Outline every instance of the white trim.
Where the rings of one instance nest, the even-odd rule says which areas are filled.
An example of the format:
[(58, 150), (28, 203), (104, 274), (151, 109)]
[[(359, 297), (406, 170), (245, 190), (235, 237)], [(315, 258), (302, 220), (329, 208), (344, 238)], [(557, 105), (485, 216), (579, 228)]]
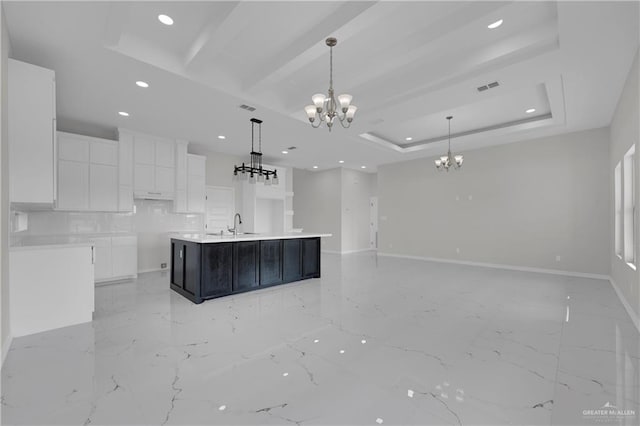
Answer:
[(609, 277), (609, 281), (628, 314), (632, 322), (638, 330), (640, 334), (640, 318), (634, 311), (624, 296), (622, 292), (612, 277)]
[(500, 264), (467, 261), (450, 259), (425, 257), (388, 253), (380, 253), (379, 251), (378, 255), (381, 256), (403, 258), (436, 262), (445, 263), (449, 263), (466, 265), (519, 271), (543, 273), (550, 274), (586, 278), (608, 280), (610, 276), (606, 275), (558, 270), (530, 267), (516, 266)]
[(375, 251), (375, 249), (366, 248), (368, 249), (363, 249), (351, 250), (343, 251), (325, 250), (321, 250), (322, 253), (333, 254), (337, 254), (341, 255), (358, 253), (371, 251)]
[(10, 348), (13, 338), (13, 337), (10, 333), (5, 340), (2, 345), (2, 357), (1, 364), (3, 365)]
[(164, 271), (169, 271), (172, 269), (168, 267), (166, 268), (159, 268), (142, 270), (138, 270), (138, 274), (153, 272)]

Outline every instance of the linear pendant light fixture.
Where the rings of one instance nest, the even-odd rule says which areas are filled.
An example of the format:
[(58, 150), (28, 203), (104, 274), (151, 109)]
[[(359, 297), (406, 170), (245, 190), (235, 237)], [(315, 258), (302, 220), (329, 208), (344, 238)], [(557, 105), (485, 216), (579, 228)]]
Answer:
[[(330, 75), (328, 95), (320, 94), (314, 94), (312, 97), (313, 105), (306, 105), (305, 111), (312, 127), (317, 128), (324, 122), (331, 131), (333, 125), (336, 118), (344, 128), (349, 128), (357, 110), (356, 105), (351, 105), (352, 96), (348, 94), (342, 94), (338, 96), (338, 102), (336, 102), (333, 86), (333, 55), (332, 51), (333, 47), (337, 45), (337, 39), (333, 37), (328, 37), (325, 42), (330, 48)], [(317, 124), (313, 124), (317, 119)]]
[(463, 155), (452, 155), (450, 147), (451, 137), (451, 122), (452, 116), (445, 117), (448, 121), (448, 129), (449, 127), (448, 136), (448, 152), (446, 156), (441, 156), (440, 159), (435, 160), (435, 164), (438, 171), (448, 170), (452, 167), (455, 169), (459, 169), (463, 163)]
[[(248, 180), (250, 184), (255, 184), (257, 182), (263, 183), (266, 185), (277, 185), (278, 181), (277, 170), (270, 170), (263, 167), (262, 163), (261, 140), (261, 130), (262, 120), (251, 118), (250, 120), (252, 124), (251, 139), (252, 146), (250, 162), (249, 166), (244, 163), (240, 166), (234, 166), (233, 180), (239, 181), (237, 180), (244, 181)], [(254, 130), (256, 125), (258, 125), (259, 146), (258, 151), (255, 151), (254, 146)]]

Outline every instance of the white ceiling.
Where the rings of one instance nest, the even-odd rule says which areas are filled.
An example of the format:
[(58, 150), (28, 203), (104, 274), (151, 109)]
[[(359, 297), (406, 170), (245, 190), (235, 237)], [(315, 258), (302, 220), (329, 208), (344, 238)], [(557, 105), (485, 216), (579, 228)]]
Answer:
[[(374, 171), (379, 164), (441, 154), (446, 147), (447, 116), (452, 114), (452, 145), (454, 152), (609, 125), (639, 42), (637, 2), (370, 2), (343, 1), (337, 2), (21, 2), (3, 1), (12, 47), (12, 57), (56, 70), (58, 119), (60, 129), (113, 137), (118, 126), (168, 137), (186, 139), (202, 149), (247, 156), (250, 148), (250, 117), (263, 119), (263, 150), (266, 162), (303, 168), (334, 168), (344, 159), (344, 166)], [(337, 93), (351, 93), (359, 109), (351, 129), (311, 129), (302, 110), (314, 93), (327, 91), (329, 52), (323, 40), (332, 35), (339, 39), (334, 51), (334, 85)], [(156, 18), (161, 12), (174, 18), (174, 26), (163, 26)], [(496, 81), (501, 85), (479, 93), (475, 88)], [(151, 87), (142, 90), (134, 84), (137, 79), (147, 81)], [(503, 18), (504, 24), (491, 31), (486, 25)], [(239, 109), (241, 103), (257, 107), (255, 113)], [(291, 146), (299, 147), (285, 156), (280, 151)], [(117, 115), (118, 110), (130, 112), (128, 119)], [(534, 114), (525, 114), (527, 108), (536, 108)]]

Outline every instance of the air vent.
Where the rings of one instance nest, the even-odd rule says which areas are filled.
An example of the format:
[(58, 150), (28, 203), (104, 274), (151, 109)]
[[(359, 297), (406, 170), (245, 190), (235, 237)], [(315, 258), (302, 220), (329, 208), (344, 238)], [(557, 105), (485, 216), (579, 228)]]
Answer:
[(243, 104), (239, 106), (241, 109), (247, 110), (252, 112), (256, 110), (256, 108), (252, 106), (244, 104)]
[(295, 146), (290, 146), (292, 147), (288, 147), (287, 150), (289, 150), (289, 151), (297, 149), (297, 147)]
[(494, 88), (499, 86), (499, 84), (496, 80), (495, 82), (489, 83), (486, 85), (485, 85), (478, 87), (477, 88), (478, 91), (481, 92), (485, 91), (491, 88)]

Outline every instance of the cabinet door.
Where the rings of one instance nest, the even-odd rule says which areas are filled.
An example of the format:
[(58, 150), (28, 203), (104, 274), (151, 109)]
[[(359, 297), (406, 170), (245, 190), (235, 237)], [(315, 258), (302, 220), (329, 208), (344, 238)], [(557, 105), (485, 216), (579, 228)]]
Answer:
[(134, 162), (137, 164), (155, 165), (155, 141), (150, 138), (136, 135), (134, 145)]
[(320, 277), (320, 238), (306, 238), (301, 240), (302, 242), (302, 272), (303, 278)]
[(172, 243), (172, 261), (171, 282), (181, 288), (184, 288), (184, 242), (174, 240)]
[(113, 275), (112, 264), (112, 259), (111, 238), (107, 237), (105, 238), (96, 238), (94, 242), (95, 244), (95, 281), (102, 281), (110, 279)]
[(55, 75), (53, 71), (23, 62), (8, 59), (8, 86), (7, 95), (9, 156), (8, 166), (9, 172), (10, 202), (41, 203), (53, 204), (55, 197), (55, 171), (57, 160), (55, 153), (56, 128), (55, 113)]
[(183, 247), (184, 265), (184, 290), (192, 294), (197, 298), (201, 298), (200, 293), (201, 279), (200, 281), (201, 267), (201, 244), (190, 242), (185, 242)]
[(133, 209), (133, 188), (130, 186), (120, 186), (119, 191), (118, 210), (125, 212), (131, 212)]
[(266, 240), (264, 241), (260, 241), (260, 286), (266, 286), (273, 285), (282, 283), (282, 240)]
[(58, 203), (57, 208), (64, 210), (85, 210), (89, 209), (89, 163), (70, 161), (59, 161), (58, 168)]
[(301, 239), (285, 239), (283, 242), (283, 282), (292, 282), (302, 279), (301, 245)]
[(233, 291), (240, 291), (254, 288), (259, 285), (259, 246), (258, 241), (241, 242), (233, 243), (234, 254), (233, 265)]
[(155, 191), (158, 192), (170, 194), (175, 191), (175, 175), (174, 177), (175, 170), (174, 168), (162, 167), (155, 167)]
[(201, 297), (206, 298), (214, 297), (232, 293), (232, 277), (233, 243), (216, 243), (214, 244), (202, 244), (202, 262), (203, 260), (202, 272)]
[(82, 162), (89, 162), (89, 144), (87, 140), (72, 134), (62, 132), (58, 132), (58, 160), (64, 160)]
[(157, 140), (155, 146), (155, 162), (156, 166), (175, 168), (175, 146), (174, 142), (169, 141)]
[(124, 236), (120, 237), (112, 237), (112, 273), (114, 277), (127, 277), (137, 275), (137, 240), (135, 236)]
[(90, 148), (90, 163), (109, 165), (114, 166), (118, 166), (118, 144), (115, 142), (107, 141), (91, 140), (89, 144)]
[(97, 164), (90, 164), (90, 165), (90, 188), (89, 192), (90, 204), (90, 209), (96, 211), (118, 211), (118, 170), (117, 166)]
[(151, 165), (141, 164), (135, 164), (134, 175), (134, 184), (135, 192), (142, 193), (151, 192), (155, 192), (155, 166)]

